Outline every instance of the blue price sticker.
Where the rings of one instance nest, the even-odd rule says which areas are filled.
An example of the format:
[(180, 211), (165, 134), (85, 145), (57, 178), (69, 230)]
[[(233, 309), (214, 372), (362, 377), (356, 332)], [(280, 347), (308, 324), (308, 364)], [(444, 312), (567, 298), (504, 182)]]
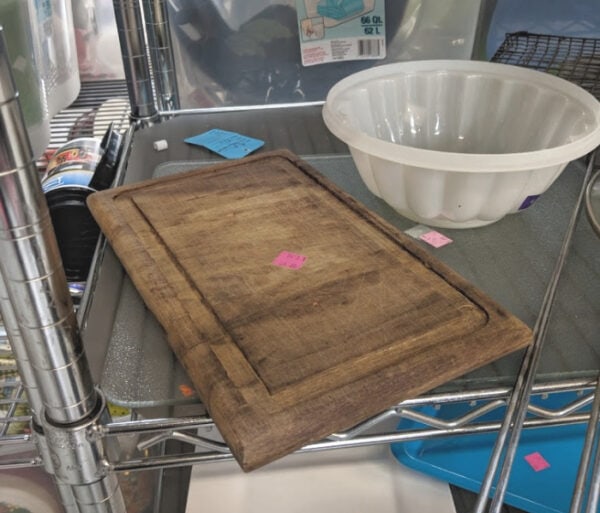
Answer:
[(262, 147), (264, 145), (264, 141), (245, 136), (234, 132), (218, 129), (213, 129), (204, 133), (183, 140), (187, 143), (204, 147), (228, 159), (237, 159), (242, 158)]

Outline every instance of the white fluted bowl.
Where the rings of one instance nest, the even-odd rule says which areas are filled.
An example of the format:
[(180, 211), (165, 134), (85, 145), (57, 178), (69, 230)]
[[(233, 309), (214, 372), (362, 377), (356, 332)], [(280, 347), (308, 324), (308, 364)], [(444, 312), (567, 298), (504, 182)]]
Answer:
[(466, 228), (486, 225), (530, 206), (556, 179), (569, 162), (583, 156), (600, 145), (600, 102), (580, 87), (552, 75), (519, 67), (495, 63), (457, 60), (431, 60), (399, 63), (375, 67), (349, 76), (332, 87), (323, 108), (323, 118), (330, 131), (348, 145), (356, 166), (367, 187), (405, 217), (432, 226), (451, 228)]

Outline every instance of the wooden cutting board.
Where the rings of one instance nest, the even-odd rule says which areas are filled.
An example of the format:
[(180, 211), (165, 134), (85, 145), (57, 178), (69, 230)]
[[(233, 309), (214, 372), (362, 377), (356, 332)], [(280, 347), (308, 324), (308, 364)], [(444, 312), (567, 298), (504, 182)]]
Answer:
[(526, 345), (531, 339), (530, 329), (386, 222), (363, 207), (290, 152), (277, 152), (103, 191), (89, 197), (90, 209), (149, 308), (166, 330), (169, 341), (241, 467), (249, 471), (339, 430), (344, 430), (405, 399), (417, 395)]

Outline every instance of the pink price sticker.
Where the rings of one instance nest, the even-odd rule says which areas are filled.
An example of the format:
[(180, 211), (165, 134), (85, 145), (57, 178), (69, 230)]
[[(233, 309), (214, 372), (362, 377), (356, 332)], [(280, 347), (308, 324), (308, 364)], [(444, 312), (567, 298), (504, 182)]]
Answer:
[(419, 240), (420, 239), (426, 242), (430, 245), (436, 248), (440, 248), (444, 246), (453, 242), (453, 240), (440, 233), (434, 230), (433, 230), (419, 236)]
[(534, 452), (523, 457), (536, 473), (537, 472), (544, 470), (550, 467), (550, 465), (545, 459), (539, 452)]
[(272, 262), (272, 264), (277, 266), (295, 270), (299, 269), (303, 266), (307, 259), (306, 256), (286, 251), (282, 251)]

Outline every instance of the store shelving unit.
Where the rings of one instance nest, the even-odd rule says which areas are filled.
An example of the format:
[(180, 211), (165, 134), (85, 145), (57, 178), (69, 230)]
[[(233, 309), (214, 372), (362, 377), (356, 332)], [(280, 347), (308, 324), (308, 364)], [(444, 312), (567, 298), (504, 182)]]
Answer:
[[(593, 295), (600, 290), (600, 262), (590, 257), (598, 243), (582, 213), (586, 185), (598, 165), (593, 158), (570, 168), (531, 224), (517, 219), (475, 236), (457, 233), (454, 246), (439, 256), (536, 327), (536, 340), (531, 350), (514, 356), (418, 398), (408, 400), (348, 431), (302, 448), (305, 452), (497, 431), (509, 447), (518, 441), (520, 429), (589, 422), (589, 439), (593, 441), (600, 408), (594, 403), (600, 357), (594, 348), (598, 317)], [(104, 438), (138, 436), (137, 451), (104, 458), (100, 463), (108, 473), (170, 468), (232, 459), (197, 397), (189, 389), (189, 382), (168, 348), (161, 331), (128, 280), (111, 250), (102, 241), (77, 315), (88, 350), (98, 345), (105, 347), (100, 359), (107, 364), (94, 375), (110, 401), (135, 413), (124, 420), (105, 422), (94, 427), (96, 436)], [(356, 183), (349, 183), (344, 171), (353, 167), (344, 147), (329, 135), (321, 122), (318, 105), (292, 106), (261, 111), (262, 125), (256, 128), (255, 111), (196, 111), (178, 115), (168, 104), (170, 120), (159, 123), (160, 113), (129, 119), (129, 104), (112, 100), (132, 98), (131, 83), (117, 81), (83, 84), (80, 98), (53, 121), (51, 148), (75, 137), (94, 135), (94, 129), (114, 121), (130, 134), (127, 160), (122, 162), (118, 180), (133, 181), (152, 174), (175, 172), (197, 164), (208, 156), (195, 153), (176, 153), (183, 147), (176, 144), (191, 127), (209, 125), (216, 119), (243, 132), (244, 125), (255, 127), (255, 135), (308, 156), (316, 166), (402, 230), (410, 225), (364, 193)], [(600, 41), (519, 33), (509, 35), (493, 60), (553, 73), (573, 81), (600, 97)], [(17, 413), (25, 402), (21, 383), (13, 374), (0, 378), (4, 396), (0, 401), (5, 417), (0, 419), (0, 454), (5, 447), (32, 450), (31, 434), (9, 434), (11, 426), (30, 419)], [(471, 405), (467, 414), (448, 422), (423, 414), (421, 408), (459, 402)], [(532, 406), (529, 399), (532, 395), (543, 396), (566, 391), (576, 392), (576, 400), (557, 409)], [(43, 464), (40, 454), (32, 456), (0, 459), (0, 469)], [(518, 258), (506, 252), (488, 266), (477, 264), (504, 244), (519, 250)], [(189, 450), (175, 453), (150, 453), (168, 440), (182, 441)], [(172, 151), (145, 159), (154, 140), (168, 138)], [(504, 423), (479, 421), (485, 413), (509, 406)], [(416, 430), (396, 431), (400, 419), (418, 420), (424, 427)], [(495, 286), (523, 275), (523, 289)], [(582, 461), (593, 466), (593, 442), (588, 443)], [(493, 459), (485, 486), (489, 486), (500, 465)], [(584, 486), (574, 491), (575, 505), (584, 503)], [(510, 270), (496, 264), (505, 256), (513, 264)], [(300, 121), (295, 128), (288, 128), (291, 111)], [(496, 512), (502, 501), (501, 493), (491, 507)], [(573, 317), (573, 302), (579, 310), (580, 317)], [(477, 511), (483, 511), (486, 503), (480, 500)], [(0, 344), (7, 336), (0, 331)], [(141, 78), (150, 80), (150, 71)]]

